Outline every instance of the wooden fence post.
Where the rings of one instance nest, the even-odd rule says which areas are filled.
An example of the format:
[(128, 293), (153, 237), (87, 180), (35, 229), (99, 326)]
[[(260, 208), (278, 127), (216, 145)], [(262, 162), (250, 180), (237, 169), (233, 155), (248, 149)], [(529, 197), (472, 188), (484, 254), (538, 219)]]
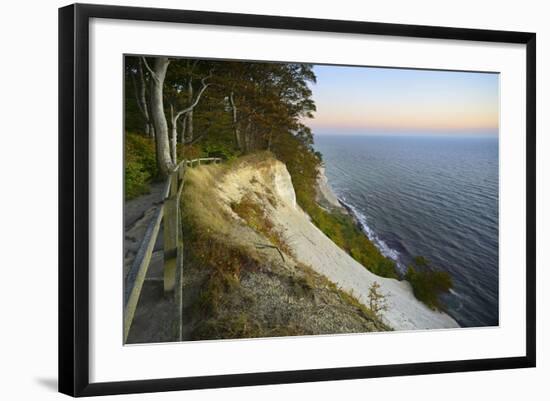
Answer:
[(169, 176), (171, 181), (170, 186), (169, 196), (164, 203), (164, 265), (164, 292), (167, 293), (174, 290), (176, 281), (177, 255), (178, 241), (178, 224), (179, 206), (177, 200), (179, 174), (177, 170)]
[(185, 173), (186, 167), (186, 163), (182, 163), (182, 164), (178, 170), (177, 174), (180, 181), (183, 180)]

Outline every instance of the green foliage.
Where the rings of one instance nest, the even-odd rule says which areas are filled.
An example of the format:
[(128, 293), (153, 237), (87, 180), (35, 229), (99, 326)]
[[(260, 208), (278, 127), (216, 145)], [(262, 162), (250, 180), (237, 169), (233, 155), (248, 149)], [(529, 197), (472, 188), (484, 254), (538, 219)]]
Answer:
[(236, 158), (238, 154), (238, 150), (235, 148), (231, 142), (229, 143), (209, 141), (203, 145), (203, 152), (206, 157), (219, 157), (225, 160), (230, 160)]
[(138, 58), (131, 56), (125, 56), (125, 70), (124, 103), (125, 125), (125, 130), (128, 132), (144, 133), (146, 122), (138, 106), (136, 92), (136, 86), (138, 62)]
[(429, 261), (423, 256), (417, 256), (415, 257), (414, 257), (413, 261), (416, 266), (420, 268), (427, 268), (429, 263)]
[(313, 222), (334, 242), (370, 271), (382, 277), (398, 278), (395, 263), (381, 254), (378, 249), (365, 235), (357, 226), (354, 220), (348, 215), (343, 214), (339, 212), (329, 212), (323, 209), (316, 204), (307, 205), (308, 212), (312, 218)]
[(125, 138), (125, 199), (131, 199), (143, 194), (148, 193), (150, 189), (149, 185), (151, 180), (157, 176), (154, 141), (141, 135), (126, 133)]
[(305, 203), (305, 208), (311, 217), (313, 222), (334, 242), (370, 271), (382, 277), (398, 278), (395, 263), (382, 255), (376, 247), (356, 225), (354, 221), (349, 215), (345, 215), (339, 212), (329, 212), (323, 209), (316, 204), (312, 204)]
[(126, 162), (125, 171), (125, 199), (128, 200), (136, 197), (143, 194), (149, 193), (150, 188), (148, 182), (150, 177), (142, 168), (143, 166), (139, 163), (134, 161)]
[(453, 288), (452, 276), (447, 272), (429, 269), (429, 263), (425, 257), (416, 257), (414, 261), (417, 267), (409, 266), (405, 275), (405, 279), (409, 281), (413, 288), (416, 298), (423, 302), (432, 309), (442, 309), (443, 307), (440, 301), (439, 296)]
[(188, 144), (184, 145), (178, 144), (178, 160), (189, 159), (194, 159), (204, 157), (218, 157), (226, 160), (232, 160), (239, 156), (240, 152), (234, 145), (234, 143), (226, 138), (221, 131), (218, 135), (213, 135), (205, 139), (194, 144)]

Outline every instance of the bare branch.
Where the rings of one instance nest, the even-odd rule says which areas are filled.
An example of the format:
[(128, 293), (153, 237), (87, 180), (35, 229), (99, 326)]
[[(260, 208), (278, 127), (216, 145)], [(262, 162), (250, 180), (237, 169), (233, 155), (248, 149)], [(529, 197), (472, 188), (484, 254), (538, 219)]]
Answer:
[(285, 262), (285, 259), (281, 250), (276, 246), (266, 244), (256, 243), (255, 244), (255, 245), (257, 249), (272, 248), (277, 250), (283, 262)]
[(199, 141), (204, 135), (205, 134), (200, 134), (202, 135), (197, 136), (191, 140), (185, 141), (184, 144), (187, 145), (193, 144)]
[(207, 83), (206, 80), (212, 77), (212, 70), (210, 70), (209, 74), (203, 78), (201, 80), (202, 87), (201, 88), (195, 99), (190, 106), (189, 106), (184, 109), (177, 112), (175, 118), (177, 119), (182, 115), (188, 113), (194, 109), (199, 102), (201, 97), (204, 92), (211, 84)]
[(151, 69), (147, 62), (145, 57), (141, 57), (141, 59), (143, 62), (148, 71), (151, 75), (154, 80), (158, 83), (159, 81), (159, 79), (155, 72)]

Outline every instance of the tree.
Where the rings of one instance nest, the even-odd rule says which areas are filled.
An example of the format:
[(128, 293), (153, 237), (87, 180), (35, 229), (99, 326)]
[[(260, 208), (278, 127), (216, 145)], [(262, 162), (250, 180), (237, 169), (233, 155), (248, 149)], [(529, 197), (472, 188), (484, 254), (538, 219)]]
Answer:
[(132, 76), (136, 98), (137, 105), (145, 120), (145, 127), (144, 131), (147, 136), (154, 137), (154, 129), (153, 125), (149, 116), (149, 108), (147, 98), (147, 84), (143, 67), (143, 62), (140, 57), (138, 60), (136, 72)]
[[(177, 164), (177, 147), (178, 137), (181, 144), (190, 143), (194, 142), (193, 129), (193, 111), (198, 104), (207, 88), (212, 85), (209, 81), (212, 77), (213, 73), (213, 69), (208, 62), (202, 62), (179, 59), (172, 62), (172, 66), (167, 78), (168, 84), (168, 93), (167, 97), (170, 105), (170, 124), (171, 128), (170, 137), (170, 142), (171, 156), (174, 164)], [(200, 87), (196, 92), (193, 87), (195, 79), (199, 81)], [(182, 124), (181, 135), (178, 135), (178, 121), (182, 120)]]
[(150, 106), (151, 110), (151, 118), (154, 126), (156, 147), (157, 166), (160, 173), (163, 177), (168, 177), (172, 172), (175, 166), (170, 153), (169, 137), (168, 132), (168, 126), (164, 110), (164, 99), (163, 97), (164, 83), (168, 66), (170, 63), (169, 57), (155, 57), (153, 63), (153, 67), (150, 67), (145, 57), (142, 57), (141, 60), (151, 76), (152, 81), (151, 86)]
[(271, 149), (277, 136), (301, 131), (302, 125), (299, 120), (312, 116), (315, 106), (311, 97), (311, 91), (308, 86), (308, 82), (315, 82), (315, 77), (310, 66), (301, 64), (253, 63), (228, 62), (222, 68), (224, 79), (222, 85), (226, 88), (229, 108), (232, 115), (233, 129), (236, 147), (246, 153), (259, 149)]
[[(199, 142), (206, 153), (221, 146), (222, 151), (247, 153), (263, 149), (271, 150), (279, 157), (284, 158), (282, 150), (289, 147), (296, 147), (300, 152), (291, 151), (296, 160), (305, 159), (301, 152), (307, 152), (313, 164), (320, 162), (313, 148), (313, 136), (310, 129), (303, 124), (304, 119), (311, 117), (315, 108), (309, 84), (316, 81), (311, 65), (297, 64), (175, 59), (165, 57), (149, 58), (142, 57), (134, 61), (130, 76), (134, 85), (137, 104), (146, 123), (150, 121), (156, 135), (156, 146), (158, 170), (162, 176), (167, 176), (177, 163), (177, 144), (195, 144)], [(232, 137), (232, 143), (225, 142), (228, 137)], [(207, 132), (211, 136), (206, 140)]]
[[(170, 138), (171, 144), (172, 160), (174, 164), (177, 163), (176, 149), (178, 136), (177, 131), (177, 121), (182, 116), (186, 116), (185, 120), (188, 124), (186, 128), (189, 136), (191, 137), (187, 140), (190, 144), (193, 140), (192, 133), (192, 129), (189, 128), (189, 122), (191, 122), (191, 128), (192, 126), (192, 112), (199, 102), (204, 92), (210, 84), (207, 83), (207, 79), (211, 77), (211, 72), (209, 75), (201, 79), (201, 88), (194, 98), (190, 98), (190, 103), (184, 108), (180, 110), (174, 110), (174, 106), (172, 103), (170, 107), (171, 125), (171, 133)], [(186, 139), (182, 134), (182, 140), (185, 144)], [(185, 127), (185, 121), (183, 126)], [(182, 128), (185, 131), (185, 128)]]
[[(147, 136), (154, 137), (154, 129), (149, 114), (148, 89), (150, 85), (149, 73), (144, 70), (141, 58), (137, 57), (127, 56), (125, 64), (125, 70), (126, 78), (131, 81), (131, 85), (126, 82), (126, 87), (128, 88), (126, 97), (128, 96), (128, 92), (132, 92), (133, 103), (136, 107), (136, 111), (141, 115), (140, 124), (143, 124), (143, 128), (138, 130)], [(132, 119), (131, 115), (133, 111), (127, 108), (126, 111), (128, 119)]]

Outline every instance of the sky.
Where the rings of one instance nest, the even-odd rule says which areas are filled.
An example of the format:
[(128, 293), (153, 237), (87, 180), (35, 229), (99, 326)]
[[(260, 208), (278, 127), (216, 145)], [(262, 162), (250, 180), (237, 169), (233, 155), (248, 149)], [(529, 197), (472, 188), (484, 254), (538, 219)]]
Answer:
[(413, 134), (458, 135), (462, 134), (475, 135), (497, 135), (499, 116), (499, 75), (495, 73), (480, 73), (364, 67), (324, 66), (314, 65), (314, 71), (317, 77), (317, 83), (311, 85), (317, 108), (314, 119), (306, 121), (316, 135), (331, 134)]

